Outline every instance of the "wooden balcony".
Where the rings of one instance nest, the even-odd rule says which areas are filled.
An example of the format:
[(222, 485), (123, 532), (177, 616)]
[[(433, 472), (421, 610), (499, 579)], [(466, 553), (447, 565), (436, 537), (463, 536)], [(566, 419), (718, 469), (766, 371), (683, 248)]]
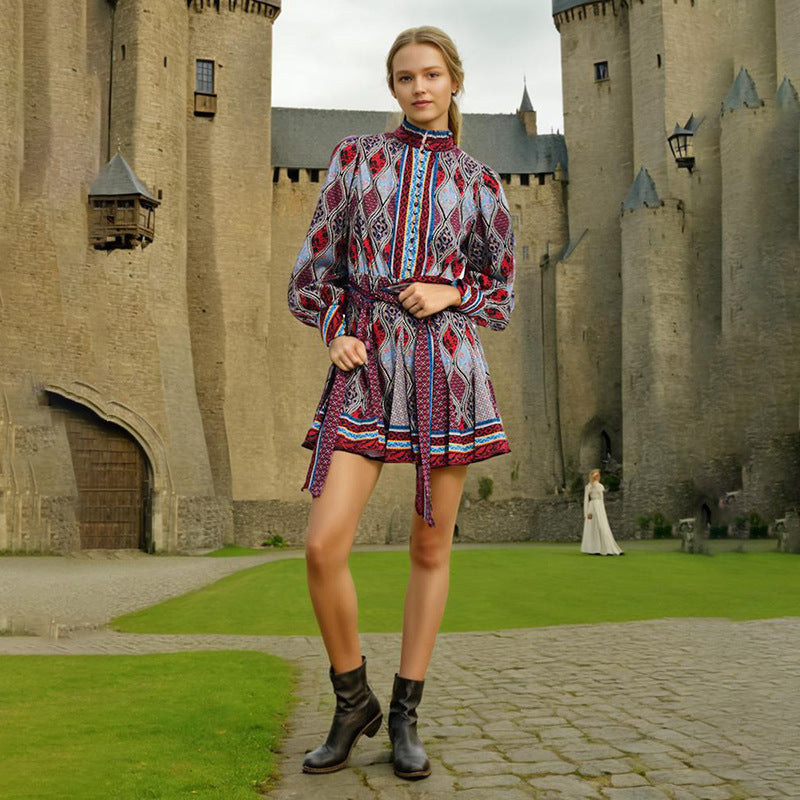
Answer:
[(215, 115), (217, 110), (217, 95), (208, 93), (194, 92), (194, 115), (210, 117)]

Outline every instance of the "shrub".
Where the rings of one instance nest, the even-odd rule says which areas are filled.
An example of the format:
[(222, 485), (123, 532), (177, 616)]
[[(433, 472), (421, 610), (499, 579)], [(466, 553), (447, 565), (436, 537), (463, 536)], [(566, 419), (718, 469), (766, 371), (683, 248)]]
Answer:
[(762, 539), (768, 537), (768, 525), (763, 522), (759, 514), (755, 512), (751, 512), (749, 515), (749, 539)]
[(273, 547), (277, 548), (285, 546), (284, 540), (282, 536), (276, 534), (271, 536), (267, 539), (262, 542), (262, 547)]
[(641, 531), (645, 531), (649, 527), (652, 520), (650, 516), (641, 516), (637, 518), (637, 525)]
[(621, 480), (619, 476), (614, 474), (608, 474), (604, 479), (604, 484), (607, 489), (611, 492), (615, 492), (619, 490), (621, 484)]
[(720, 526), (711, 526), (709, 529), (709, 539), (719, 539), (728, 538), (728, 525), (722, 525)]
[(652, 514), (653, 530), (653, 539), (668, 539), (672, 537), (672, 526), (661, 512), (655, 512)]
[(483, 476), (479, 479), (478, 486), (478, 493), (481, 500), (487, 500), (491, 495), (493, 491), (493, 481), (491, 477), (487, 476)]
[(583, 494), (584, 488), (585, 486), (583, 478), (581, 475), (575, 475), (571, 481), (569, 485), (569, 493), (573, 495), (579, 495)]

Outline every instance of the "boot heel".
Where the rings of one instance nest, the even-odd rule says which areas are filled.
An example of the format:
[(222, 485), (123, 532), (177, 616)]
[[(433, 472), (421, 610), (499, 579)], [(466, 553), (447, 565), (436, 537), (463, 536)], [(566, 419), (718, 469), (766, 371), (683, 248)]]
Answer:
[(364, 734), (368, 737), (372, 738), (377, 734), (380, 729), (383, 717), (381, 712), (376, 717), (364, 730)]

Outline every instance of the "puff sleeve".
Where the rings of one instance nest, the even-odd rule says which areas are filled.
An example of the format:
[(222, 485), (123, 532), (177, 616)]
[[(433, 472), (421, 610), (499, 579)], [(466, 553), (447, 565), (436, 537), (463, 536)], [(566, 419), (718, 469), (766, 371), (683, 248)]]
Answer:
[(291, 276), (288, 291), (288, 302), (291, 313), (304, 324), (318, 328), (326, 347), (335, 337), (345, 333), (344, 297), (348, 283), (348, 270), (347, 263), (352, 193), (358, 150), (356, 137), (349, 137), (337, 145), (311, 221), (308, 234), (303, 243)]
[(463, 277), (455, 283), (461, 295), (459, 310), (473, 318), (476, 323), (497, 330), (507, 327), (514, 304), (513, 283), (515, 262), (514, 251), (514, 237), (510, 211), (497, 174), (484, 166), (482, 175), (476, 186), (477, 218), (467, 244), (467, 266)]

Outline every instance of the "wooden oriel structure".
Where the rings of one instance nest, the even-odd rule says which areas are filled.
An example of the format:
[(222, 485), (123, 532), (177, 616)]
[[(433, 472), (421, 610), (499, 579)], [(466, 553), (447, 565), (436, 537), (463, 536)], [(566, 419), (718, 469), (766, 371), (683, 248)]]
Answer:
[(91, 184), (89, 192), (89, 243), (96, 249), (132, 249), (139, 243), (143, 248), (154, 240), (155, 209), (160, 203), (138, 178), (122, 155), (117, 153)]

